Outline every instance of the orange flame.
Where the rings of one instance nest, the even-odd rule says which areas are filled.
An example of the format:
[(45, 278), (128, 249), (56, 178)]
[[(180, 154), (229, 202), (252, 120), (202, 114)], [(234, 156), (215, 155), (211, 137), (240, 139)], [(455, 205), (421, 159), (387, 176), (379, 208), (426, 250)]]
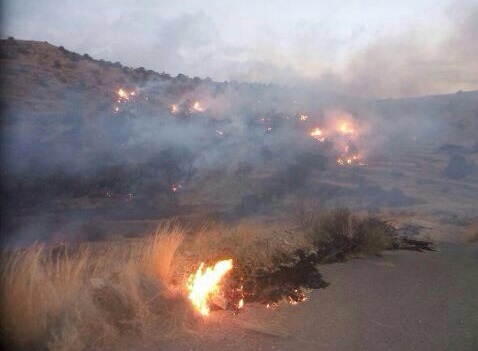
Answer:
[[(336, 162), (337, 162), (338, 165), (348, 165), (357, 164), (357, 161), (359, 160), (359, 156), (357, 155), (352, 155), (354, 156), (349, 156), (345, 158), (341, 157), (337, 158)], [(366, 165), (363, 163), (358, 163), (360, 165)]]
[(355, 133), (355, 130), (351, 127), (347, 121), (343, 121), (339, 123), (338, 130), (341, 134), (346, 135), (350, 135)]
[(189, 277), (188, 288), (189, 293), (188, 297), (191, 301), (193, 305), (202, 315), (206, 316), (210, 314), (209, 300), (220, 291), (219, 283), (226, 273), (233, 268), (233, 259), (218, 261), (213, 267), (206, 267), (204, 270), (204, 262), (201, 263), (197, 271)]
[(203, 110), (203, 109), (199, 102), (197, 101), (196, 101), (193, 106), (193, 109), (198, 112), (202, 112)]
[(321, 142), (324, 142), (325, 140), (325, 136), (324, 138), (323, 131), (319, 128), (315, 128), (309, 135), (315, 139)]
[(245, 299), (241, 298), (238, 303), (237, 308), (239, 309), (243, 308), (244, 304), (244, 300)]
[(125, 100), (129, 100), (129, 95), (124, 89), (120, 88), (117, 92), (117, 93), (119, 97), (120, 98)]

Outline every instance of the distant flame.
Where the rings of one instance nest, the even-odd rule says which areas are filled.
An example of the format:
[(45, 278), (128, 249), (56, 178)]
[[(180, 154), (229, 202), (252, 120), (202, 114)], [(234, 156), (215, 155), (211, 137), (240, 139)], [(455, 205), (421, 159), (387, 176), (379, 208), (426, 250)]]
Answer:
[[(117, 92), (117, 96), (118, 94), (119, 98), (118, 102), (120, 102), (120, 99), (129, 100), (129, 95), (127, 91), (126, 91), (122, 88), (120, 88)], [(134, 95), (134, 92), (132, 92), (131, 95), (135, 96)]]
[(176, 104), (173, 104), (170, 106), (170, 110), (172, 114), (178, 113), (177, 112), (178, 110), (178, 106)]
[(355, 133), (355, 131), (350, 125), (347, 121), (343, 121), (339, 123), (338, 130), (341, 134), (346, 135), (350, 135)]
[(321, 142), (323, 142), (325, 141), (325, 137), (322, 130), (319, 128), (315, 128), (309, 135), (315, 139)]
[(128, 96), (126, 92), (121, 88), (120, 88), (117, 93), (119, 97), (124, 98), (124, 99), (128, 98)]
[(358, 163), (359, 157), (358, 155), (352, 155), (354, 156), (343, 157), (339, 157), (336, 161), (338, 165), (353, 165), (351, 164), (366, 165), (363, 163)]
[(182, 185), (179, 183), (175, 183), (171, 185), (171, 191), (176, 192), (182, 188)]
[(198, 101), (196, 101), (193, 106), (193, 109), (198, 112), (202, 112), (203, 110), (203, 108)]
[(307, 121), (308, 120), (308, 116), (306, 115), (300, 115), (300, 121)]
[(238, 303), (237, 308), (239, 309), (243, 308), (244, 304), (244, 300), (245, 299), (241, 298)]
[[(188, 297), (191, 301), (193, 305), (202, 315), (207, 316), (210, 312), (209, 302), (212, 297), (220, 291), (219, 283), (226, 273), (230, 271), (233, 267), (233, 259), (218, 261), (213, 267), (208, 267), (204, 268), (204, 262), (201, 263), (197, 271), (189, 277), (188, 284), (188, 289), (189, 293)], [(243, 299), (239, 303), (242, 308), (243, 303)]]

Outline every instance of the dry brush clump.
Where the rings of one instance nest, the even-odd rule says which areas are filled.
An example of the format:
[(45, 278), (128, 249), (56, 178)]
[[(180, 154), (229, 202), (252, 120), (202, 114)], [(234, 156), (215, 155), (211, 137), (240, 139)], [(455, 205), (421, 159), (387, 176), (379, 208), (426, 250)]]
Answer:
[(306, 243), (305, 239), (301, 233), (293, 233), (280, 227), (284, 224), (275, 225), (249, 220), (242, 220), (230, 226), (220, 222), (206, 222), (200, 225), (196, 229), (190, 243), (187, 246), (193, 256), (203, 261), (215, 260), (221, 258), (233, 257), (238, 263), (251, 269), (263, 269), (272, 268), (276, 263), (277, 258), (284, 255), (290, 255), (297, 249), (303, 247)]
[(473, 222), (475, 223), (471, 223), (465, 230), (465, 239), (466, 241), (471, 243), (478, 242), (478, 222)]
[(189, 319), (190, 309), (183, 297), (175, 291), (171, 283), (176, 263), (176, 253), (184, 237), (184, 232), (176, 223), (166, 223), (153, 234), (137, 240), (70, 247), (50, 247), (40, 244), (21, 249), (8, 250), (2, 253), (1, 298), (2, 315), (1, 320), (3, 336), (9, 343), (10, 348), (34, 348), (47, 347), (53, 350), (78, 350), (95, 348), (118, 343), (124, 335), (139, 335), (147, 333), (157, 338), (174, 336)]
[(359, 217), (353, 214), (347, 209), (337, 209), (333, 211), (319, 216), (314, 216), (307, 224), (306, 228), (312, 243), (323, 256), (322, 261), (329, 262), (346, 259), (347, 255), (360, 254), (378, 254), (383, 250), (392, 248), (393, 227), (392, 227), (384, 221), (372, 216)]

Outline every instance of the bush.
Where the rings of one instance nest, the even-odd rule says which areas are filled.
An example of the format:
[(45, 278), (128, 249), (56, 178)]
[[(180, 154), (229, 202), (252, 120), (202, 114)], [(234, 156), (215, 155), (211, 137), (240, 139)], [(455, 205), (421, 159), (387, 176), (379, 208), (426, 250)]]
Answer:
[(377, 218), (373, 217), (360, 218), (353, 215), (348, 209), (338, 209), (330, 213), (320, 216), (308, 225), (308, 230), (313, 244), (318, 250), (323, 252), (325, 258), (334, 258), (338, 260), (344, 260), (347, 255), (360, 253), (369, 254), (378, 254), (382, 251), (391, 247), (392, 243), (391, 236), (393, 228), (385, 222)]
[(392, 246), (392, 236), (393, 228), (385, 222), (375, 217), (370, 217), (358, 221), (355, 235), (360, 251), (365, 254), (377, 254), (386, 249), (390, 249)]
[(472, 223), (466, 228), (465, 233), (465, 240), (468, 242), (478, 242), (478, 222), (473, 222), (475, 223)]
[(72, 53), (70, 56), (70, 60), (74, 62), (79, 62), (82, 56), (78, 55), (80, 54)]
[(53, 66), (54, 68), (59, 69), (62, 67), (61, 62), (59, 60), (55, 60)]

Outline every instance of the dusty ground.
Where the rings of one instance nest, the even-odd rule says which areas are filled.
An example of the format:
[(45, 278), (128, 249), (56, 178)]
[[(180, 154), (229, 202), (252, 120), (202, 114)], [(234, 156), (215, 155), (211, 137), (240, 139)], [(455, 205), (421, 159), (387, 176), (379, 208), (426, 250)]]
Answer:
[(424, 253), (408, 252), (387, 252), (381, 257), (358, 259), (351, 262), (320, 267), (325, 277), (331, 284), (328, 288), (312, 292), (308, 301), (296, 306), (285, 306), (269, 310), (259, 305), (248, 305), (242, 314), (237, 316), (221, 312), (214, 313), (195, 338), (172, 343), (156, 349), (173, 350), (398, 350), (467, 350), (471, 351), (478, 350), (478, 244), (441, 244), (439, 252)]

